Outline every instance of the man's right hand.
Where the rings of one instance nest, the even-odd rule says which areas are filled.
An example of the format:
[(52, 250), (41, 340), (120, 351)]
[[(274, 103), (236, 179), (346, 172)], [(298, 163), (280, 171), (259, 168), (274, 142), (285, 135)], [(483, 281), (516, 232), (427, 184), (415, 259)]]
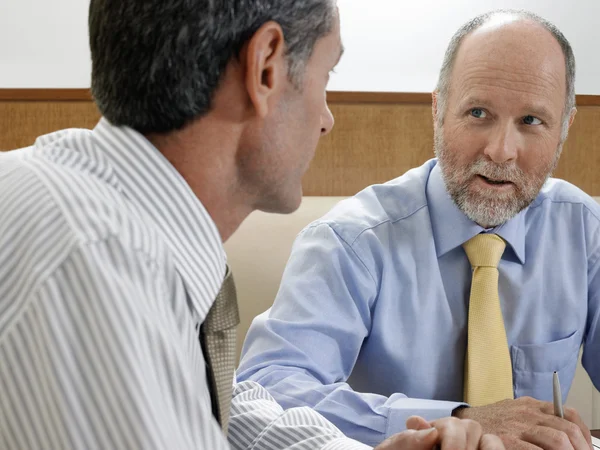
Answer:
[(375, 450), (430, 450), (437, 448), (444, 450), (450, 449), (455, 450), (506, 450), (499, 437), (487, 434), (482, 434), (482, 428), (477, 422), (470, 420), (462, 420), (452, 417), (437, 420), (430, 423), (420, 417), (410, 417), (406, 423), (408, 430), (397, 434), (389, 438), (376, 447)]
[(571, 408), (564, 408), (564, 419), (555, 416), (552, 403), (539, 401), (529, 397), (523, 397), (515, 400), (506, 400), (485, 406), (458, 409), (453, 415), (459, 418), (475, 420), (480, 423), (485, 433), (492, 433), (499, 436), (507, 448), (518, 450), (532, 450), (536, 449), (555, 450), (588, 450), (592, 448), (590, 432), (577, 412)]

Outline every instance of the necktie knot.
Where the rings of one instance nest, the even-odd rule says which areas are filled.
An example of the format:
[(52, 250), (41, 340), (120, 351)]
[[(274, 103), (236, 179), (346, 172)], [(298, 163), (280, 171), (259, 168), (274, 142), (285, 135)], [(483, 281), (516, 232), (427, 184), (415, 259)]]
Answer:
[(504, 240), (495, 234), (478, 234), (462, 245), (464, 249), (472, 267), (492, 267), (497, 268), (500, 260), (505, 249), (506, 244)]

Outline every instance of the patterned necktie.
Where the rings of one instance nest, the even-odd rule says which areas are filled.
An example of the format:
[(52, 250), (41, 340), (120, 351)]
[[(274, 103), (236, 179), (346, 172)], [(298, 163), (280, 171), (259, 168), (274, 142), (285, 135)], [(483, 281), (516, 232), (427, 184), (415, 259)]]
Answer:
[(213, 414), (220, 424), (225, 436), (227, 433), (232, 393), (233, 378), (235, 367), (236, 345), (236, 328), (240, 321), (235, 285), (231, 272), (227, 266), (227, 271), (221, 288), (201, 328), (200, 339), (207, 366), (207, 378), (210, 385)]
[(505, 248), (505, 242), (495, 234), (479, 234), (463, 244), (464, 248), (473, 270), (468, 319), (468, 345), (465, 366), (464, 400), (472, 406), (482, 406), (513, 397), (512, 367), (498, 292), (498, 265)]

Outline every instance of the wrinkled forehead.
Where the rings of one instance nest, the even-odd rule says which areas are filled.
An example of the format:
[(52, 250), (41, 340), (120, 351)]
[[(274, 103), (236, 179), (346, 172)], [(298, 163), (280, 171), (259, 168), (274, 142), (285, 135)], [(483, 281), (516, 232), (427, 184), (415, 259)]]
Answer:
[(465, 39), (460, 50), (467, 50), (462, 55), (475, 53), (481, 56), (491, 52), (493, 56), (510, 56), (510, 59), (522, 62), (529, 61), (531, 65), (536, 65), (543, 61), (551, 61), (564, 71), (565, 63), (564, 55), (561, 46), (551, 32), (539, 24), (529, 19), (518, 18), (505, 14), (501, 14), (492, 18), (479, 28), (470, 33)]
[(507, 15), (500, 15), (467, 36), (464, 40), (458, 52), (452, 74), (452, 89), (465, 89), (477, 86), (481, 87), (490, 86), (503, 87), (508, 91), (522, 91), (524, 95), (529, 93), (545, 97), (552, 103), (556, 102), (562, 107), (566, 98), (566, 71), (564, 54), (560, 45), (551, 33), (542, 26), (529, 20), (517, 19)]

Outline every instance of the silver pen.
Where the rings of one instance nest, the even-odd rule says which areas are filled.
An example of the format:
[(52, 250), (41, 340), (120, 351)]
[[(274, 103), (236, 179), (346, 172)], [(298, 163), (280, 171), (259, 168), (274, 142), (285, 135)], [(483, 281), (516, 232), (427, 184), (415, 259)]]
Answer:
[(554, 370), (553, 377), (553, 395), (554, 411), (554, 415), (564, 419), (564, 414), (562, 402), (562, 397), (559, 378), (558, 373)]

